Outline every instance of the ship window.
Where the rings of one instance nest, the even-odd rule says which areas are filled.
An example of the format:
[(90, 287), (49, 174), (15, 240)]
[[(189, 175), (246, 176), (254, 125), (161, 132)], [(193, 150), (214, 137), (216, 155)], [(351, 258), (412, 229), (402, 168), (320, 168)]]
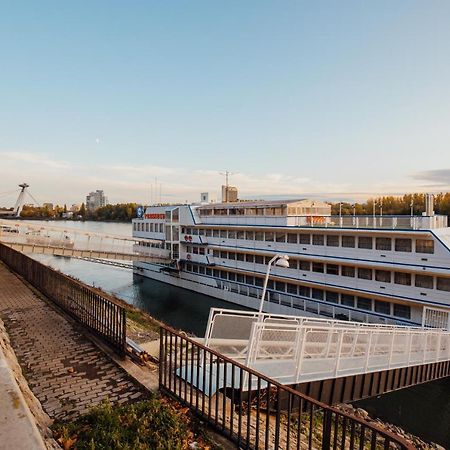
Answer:
[(236, 253), (232, 252), (228, 252), (228, 259), (232, 260), (236, 260)]
[(376, 240), (376, 248), (377, 250), (390, 251), (392, 247), (391, 238), (379, 237), (377, 237)]
[(355, 303), (355, 300), (353, 295), (347, 294), (341, 294), (341, 304), (346, 306), (353, 307), (354, 307)]
[(228, 239), (235, 239), (236, 237), (236, 232), (233, 230), (229, 230), (228, 233)]
[(394, 304), (393, 307), (394, 312), (394, 316), (409, 319), (411, 318), (411, 310), (410, 306), (399, 304)]
[(245, 211), (245, 215), (249, 215), (252, 216), (256, 215), (256, 208), (246, 208)]
[(313, 288), (312, 291), (312, 298), (319, 300), (323, 300), (324, 296), (324, 291), (320, 289)]
[(446, 291), (450, 291), (450, 278), (447, 278), (437, 277), (437, 289), (439, 290)]
[(313, 245), (324, 245), (324, 235), (318, 235), (314, 234), (312, 239)]
[(400, 272), (395, 272), (394, 275), (394, 283), (397, 284), (410, 286), (411, 284), (411, 275), (410, 273)]
[(195, 228), (193, 230), (193, 235), (199, 235), (199, 230)]
[(188, 234), (188, 235), (192, 234), (192, 229), (190, 228), (186, 228), (186, 234)]
[(192, 265), (190, 264), (186, 264), (186, 271), (190, 271), (188, 272), (192, 271)]
[(265, 232), (265, 241), (273, 242), (274, 240), (274, 233), (272, 232)]
[(246, 254), (246, 262), (254, 263), (254, 255), (252, 254)]
[(214, 269), (213, 272), (214, 277), (219, 278), (220, 278), (220, 270), (216, 269)]
[(334, 264), (327, 264), (326, 267), (326, 273), (332, 275), (339, 275), (339, 266)]
[(231, 281), (236, 281), (236, 274), (233, 272), (229, 272), (228, 275), (228, 279)]
[(368, 310), (372, 310), (372, 300), (368, 298), (362, 297), (358, 297), (357, 300), (357, 306), (359, 309)]
[(382, 270), (375, 270), (375, 277), (376, 281), (384, 282), (389, 283), (391, 282), (391, 273), (390, 271)]
[(279, 291), (280, 292), (285, 292), (286, 290), (286, 283), (282, 282), (276, 281), (275, 286), (275, 290)]
[(391, 314), (391, 304), (388, 302), (383, 301), (375, 300), (375, 311), (382, 314), (389, 315)]
[(257, 277), (255, 277), (255, 286), (262, 287), (263, 285), (263, 278)]
[(245, 254), (241, 253), (237, 253), (236, 258), (239, 261), (244, 261), (245, 259)]
[(416, 242), (416, 252), (418, 253), (422, 253), (433, 254), (434, 252), (434, 242), (433, 240), (423, 239), (417, 239)]
[(258, 241), (263, 241), (264, 239), (264, 235), (263, 237), (264, 233), (262, 232), (255, 232), (255, 240)]
[(327, 246), (335, 247), (339, 247), (339, 236), (333, 235), (328, 235), (327, 238)]
[(281, 243), (285, 243), (286, 241), (286, 234), (284, 233), (276, 233), (276, 242)]
[(217, 238), (220, 237), (220, 233), (218, 229), (214, 229), (213, 232), (213, 237)]
[(220, 230), (220, 238), (227, 238), (227, 230)]
[(299, 266), (300, 270), (305, 271), (309, 271), (312, 269), (310, 268), (311, 264), (310, 261), (299, 260)]
[(231, 215), (236, 215), (237, 213), (235, 208), (232, 208), (228, 210), (228, 214)]
[(287, 292), (290, 294), (297, 295), (298, 291), (298, 286), (293, 284), (289, 284), (291, 283), (287, 284)]
[(373, 241), (372, 237), (359, 237), (358, 240), (358, 248), (365, 249), (372, 249), (373, 247)]
[(255, 238), (254, 231), (247, 231), (245, 232), (246, 238), (246, 240), (254, 240)]
[(341, 269), (341, 274), (342, 276), (351, 277), (355, 277), (355, 268), (351, 266), (342, 266)]
[(416, 287), (420, 287), (428, 289), (433, 289), (433, 276), (415, 274), (415, 285)]
[(354, 248), (355, 246), (355, 236), (342, 236), (342, 247), (350, 248)]
[(395, 239), (395, 251), (404, 252), (411, 252), (412, 250), (412, 240), (410, 239), (403, 239), (397, 238), (399, 239)]
[(312, 270), (313, 272), (324, 273), (324, 265), (323, 263), (313, 262), (312, 265)]
[(197, 265), (193, 265), (193, 273), (198, 273), (198, 266)]
[(360, 268), (358, 268), (358, 278), (362, 279), (371, 280), (372, 278), (372, 269)]
[(299, 236), (299, 243), (301, 244), (305, 244), (310, 245), (311, 241), (311, 235), (309, 234), (300, 233)]
[(299, 291), (299, 295), (305, 297), (310, 297), (310, 288), (305, 286), (300, 286), (298, 287)]
[(289, 261), (289, 268), (295, 270), (297, 270), (299, 267), (299, 260), (294, 259), (290, 258)]
[(198, 233), (200, 236), (204, 236), (205, 234), (205, 230), (203, 229), (199, 229)]
[(208, 268), (206, 268), (206, 275), (211, 276), (212, 274), (212, 269)]
[(204, 275), (205, 273), (205, 267), (203, 266), (199, 266), (199, 273)]
[(164, 225), (165, 224), (161, 223), (159, 225), (159, 232), (162, 233), (164, 232)]
[(221, 278), (226, 280), (228, 277), (228, 272), (224, 271), (220, 271), (220, 276)]
[(255, 255), (255, 263), (258, 264), (264, 264), (264, 256), (260, 255)]
[(293, 244), (297, 244), (298, 240), (297, 235), (296, 233), (288, 233), (287, 238), (287, 242)]
[(133, 224), (133, 230), (136, 231), (137, 231), (137, 224), (135, 221)]
[(256, 211), (256, 215), (263, 216), (264, 214), (264, 208), (257, 208)]
[(240, 274), (237, 274), (236, 277), (236, 281), (242, 283), (244, 283), (244, 275)]
[(254, 277), (252, 276), (246, 275), (246, 283), (250, 285), (254, 285)]
[(212, 235), (212, 230), (210, 229), (206, 229), (205, 232), (205, 236), (207, 237), (211, 237)]
[(335, 303), (339, 303), (339, 295), (337, 292), (331, 291), (326, 291), (326, 301), (328, 302)]
[(145, 228), (146, 226), (146, 232), (149, 232), (149, 223), (146, 223)]
[(220, 255), (220, 251), (215, 249), (213, 251), (213, 255), (214, 257), (218, 257), (219, 259)]
[(241, 240), (245, 239), (245, 231), (238, 231), (237, 234), (237, 239), (243, 239)]

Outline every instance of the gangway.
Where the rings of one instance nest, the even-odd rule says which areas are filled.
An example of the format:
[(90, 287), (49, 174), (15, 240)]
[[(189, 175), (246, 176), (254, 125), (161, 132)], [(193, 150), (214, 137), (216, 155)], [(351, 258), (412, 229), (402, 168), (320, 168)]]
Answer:
[[(360, 377), (370, 375), (373, 381), (374, 374), (386, 373), (399, 370), (406, 374), (407, 369), (422, 367), (439, 367), (429, 373), (424, 381), (450, 375), (450, 331), (443, 329), (434, 329), (396, 325), (374, 324), (297, 316), (290, 316), (213, 308), (210, 312), (204, 343), (209, 348), (285, 385), (296, 386), (339, 379)], [(200, 363), (207, 372), (204, 385), (211, 393), (224, 387), (230, 387), (230, 370), (227, 377), (223, 378), (228, 368)], [(178, 371), (180, 376), (189, 378), (189, 368), (187, 364)], [(202, 384), (200, 375), (189, 380), (194, 384)], [(403, 385), (412, 385), (414, 381), (405, 379)], [(208, 382), (209, 377), (213, 378), (213, 383)], [(240, 381), (236, 375), (235, 380)]]
[(128, 261), (149, 261), (164, 264), (173, 264), (174, 262), (168, 250), (159, 247), (161, 241), (87, 231), (80, 229), (30, 223), (21, 221), (4, 220), (0, 219), (0, 242), (16, 250), (26, 253), (36, 253), (70, 257), (87, 258), (93, 261), (97, 259)]

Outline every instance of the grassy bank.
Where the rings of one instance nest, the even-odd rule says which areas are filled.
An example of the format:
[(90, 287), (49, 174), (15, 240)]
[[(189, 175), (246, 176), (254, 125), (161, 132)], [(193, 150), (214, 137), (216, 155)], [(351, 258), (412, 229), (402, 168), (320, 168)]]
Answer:
[(208, 450), (218, 449), (222, 448), (209, 440), (197, 423), (188, 413), (188, 409), (159, 396), (153, 396), (147, 400), (117, 407), (106, 401), (92, 409), (90, 413), (70, 423), (57, 424), (53, 426), (53, 431), (58, 442), (66, 450), (104, 450), (142, 450), (146, 449), (159, 450), (182, 450), (192, 448)]

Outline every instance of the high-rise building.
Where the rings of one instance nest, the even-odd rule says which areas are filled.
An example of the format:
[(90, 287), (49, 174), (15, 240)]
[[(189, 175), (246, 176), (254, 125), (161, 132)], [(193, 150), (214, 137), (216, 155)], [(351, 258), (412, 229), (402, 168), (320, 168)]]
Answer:
[(238, 191), (236, 187), (227, 185), (222, 185), (222, 202), (226, 203), (227, 202), (237, 202), (238, 200)]
[(104, 206), (108, 203), (108, 199), (105, 195), (103, 190), (96, 190), (95, 192), (91, 192), (87, 195), (86, 200), (86, 206), (87, 210), (92, 211)]

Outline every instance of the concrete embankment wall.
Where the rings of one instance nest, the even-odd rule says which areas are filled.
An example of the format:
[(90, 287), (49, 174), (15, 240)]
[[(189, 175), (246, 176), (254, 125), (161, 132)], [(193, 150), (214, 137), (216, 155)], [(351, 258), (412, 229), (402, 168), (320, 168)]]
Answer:
[(3, 322), (0, 318), (0, 440), (2, 448), (9, 448), (17, 450), (42, 449), (59, 449), (58, 444), (53, 440), (51, 432), (48, 427), (52, 422), (42, 409), (41, 404), (32, 393), (24, 376), (15, 354), (10, 344), (9, 338)]

